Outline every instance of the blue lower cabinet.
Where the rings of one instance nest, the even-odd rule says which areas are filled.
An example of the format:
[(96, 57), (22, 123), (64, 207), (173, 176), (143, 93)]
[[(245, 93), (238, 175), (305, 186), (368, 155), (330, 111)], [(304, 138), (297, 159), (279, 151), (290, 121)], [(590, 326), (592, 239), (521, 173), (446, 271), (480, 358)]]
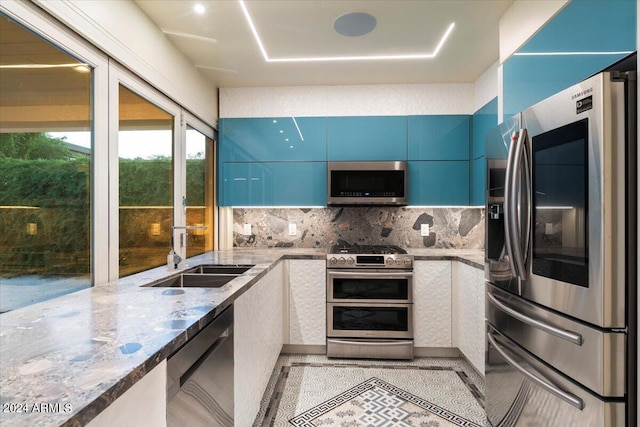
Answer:
[(484, 156), (476, 159), (471, 162), (471, 169), (470, 200), (470, 205), (475, 206), (484, 206), (486, 203), (486, 161)]
[(237, 163), (227, 162), (223, 164), (220, 206), (319, 206), (326, 205), (326, 162), (279, 162)]
[(407, 160), (407, 116), (367, 116), (365, 117), (328, 117), (327, 122), (327, 158), (331, 161), (366, 161), (389, 160)]
[(409, 205), (446, 206), (465, 206), (469, 204), (469, 161), (410, 161), (408, 178), (409, 198)]

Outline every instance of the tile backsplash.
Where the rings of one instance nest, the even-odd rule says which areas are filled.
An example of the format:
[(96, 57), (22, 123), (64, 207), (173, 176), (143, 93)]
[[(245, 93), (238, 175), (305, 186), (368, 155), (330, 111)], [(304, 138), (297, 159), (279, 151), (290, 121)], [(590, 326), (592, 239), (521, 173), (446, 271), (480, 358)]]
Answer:
[[(233, 208), (233, 247), (279, 247), (324, 248), (337, 243), (360, 244), (382, 244), (395, 245), (407, 248), (484, 248), (484, 208), (418, 208), (396, 207), (330, 207), (326, 208)], [(429, 224), (429, 236), (420, 236), (421, 224)], [(289, 235), (289, 223), (296, 223), (297, 233), (294, 237)], [(251, 224), (252, 235), (243, 235), (244, 224)]]

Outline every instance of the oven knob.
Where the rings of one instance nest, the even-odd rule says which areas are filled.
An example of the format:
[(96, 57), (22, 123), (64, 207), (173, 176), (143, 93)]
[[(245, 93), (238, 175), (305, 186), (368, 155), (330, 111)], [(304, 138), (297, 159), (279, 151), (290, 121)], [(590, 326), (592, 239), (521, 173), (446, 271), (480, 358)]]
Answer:
[(356, 262), (355, 261), (352, 257), (349, 257), (347, 260), (347, 264), (352, 265)]
[(387, 258), (386, 263), (390, 265), (393, 264), (394, 260), (391, 258)]
[(338, 260), (338, 263), (342, 265), (346, 264), (345, 263), (345, 259), (342, 257), (341, 256)]
[(334, 257), (333, 257), (329, 259), (329, 263), (331, 264), (335, 264), (337, 263), (337, 259)]
[(406, 258), (405, 260), (404, 258), (404, 263), (405, 265), (409, 265), (411, 264), (411, 260), (410, 258)]
[(395, 262), (396, 265), (400, 265), (402, 264), (402, 260), (400, 259), (396, 259)]

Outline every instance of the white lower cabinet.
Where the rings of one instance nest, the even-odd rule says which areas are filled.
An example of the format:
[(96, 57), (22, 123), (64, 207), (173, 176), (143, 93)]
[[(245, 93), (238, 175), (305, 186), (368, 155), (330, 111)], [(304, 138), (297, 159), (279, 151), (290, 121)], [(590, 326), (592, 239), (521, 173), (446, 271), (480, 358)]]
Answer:
[(484, 275), (483, 270), (470, 266), (461, 262), (453, 262), (453, 286), (454, 300), (453, 332), (454, 340), (453, 345), (459, 349), (475, 368), (479, 372), (484, 375), (485, 334), (484, 329)]
[(326, 345), (326, 260), (300, 260), (288, 259), (289, 268), (288, 321), (289, 325), (288, 332), (288, 344), (295, 345)]
[(246, 427), (251, 426), (260, 408), (260, 403), (273, 369), (276, 363), (283, 344), (283, 292), (285, 287), (284, 276), (284, 262), (279, 262), (271, 271), (234, 302), (234, 389), (234, 427)]
[(451, 307), (452, 303), (451, 284), (451, 261), (414, 261), (414, 278), (413, 282), (414, 292), (414, 347), (452, 347), (452, 342), (451, 328), (452, 324), (452, 314)]
[(167, 364), (164, 360), (154, 368), (88, 423), (87, 427), (102, 427), (121, 426), (142, 427), (153, 426), (162, 427), (166, 426), (166, 380)]

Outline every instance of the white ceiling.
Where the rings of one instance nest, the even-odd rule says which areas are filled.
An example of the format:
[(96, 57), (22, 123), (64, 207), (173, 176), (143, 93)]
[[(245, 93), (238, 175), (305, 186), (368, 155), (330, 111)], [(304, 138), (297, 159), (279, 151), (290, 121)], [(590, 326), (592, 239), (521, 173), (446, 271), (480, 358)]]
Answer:
[[(456, 24), (435, 58), (349, 61), (266, 62), (238, 1), (234, 0), (199, 0), (206, 10), (201, 16), (192, 7), (199, 1), (169, 0), (134, 0), (139, 6), (206, 77), (219, 87), (315, 85), (427, 83), (472, 83), (499, 57), (498, 20), (514, 0), (425, 0), (419, 1), (393, 0), (357, 1), (335, 0), (324, 1), (308, 0), (252, 0), (245, 4), (269, 58), (365, 56), (427, 54), (433, 53), (451, 23)], [(346, 37), (334, 32), (333, 23), (339, 16), (350, 12), (367, 12), (376, 18), (377, 26), (371, 33), (357, 37)]]

